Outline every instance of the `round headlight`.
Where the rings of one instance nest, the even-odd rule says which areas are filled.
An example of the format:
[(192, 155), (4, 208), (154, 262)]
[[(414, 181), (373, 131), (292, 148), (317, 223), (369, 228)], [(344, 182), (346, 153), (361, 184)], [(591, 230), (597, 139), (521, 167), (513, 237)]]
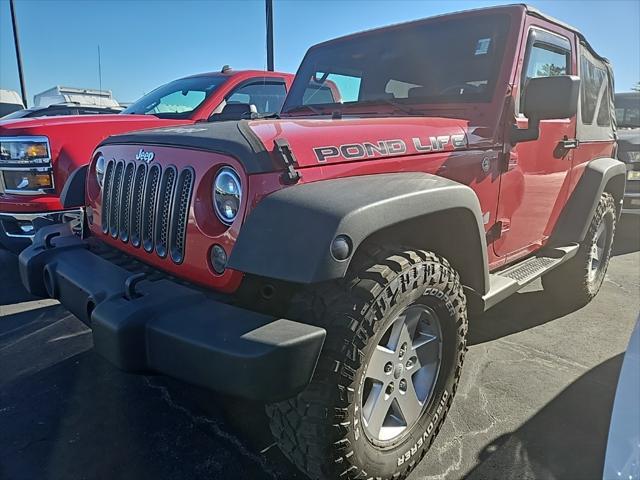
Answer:
[(95, 171), (96, 177), (98, 183), (101, 188), (103, 187), (105, 170), (105, 158), (101, 155), (96, 161), (95, 167)]
[(216, 213), (221, 221), (226, 225), (231, 225), (236, 218), (240, 207), (242, 192), (241, 183), (238, 175), (231, 167), (223, 167), (216, 176), (213, 187), (213, 202)]

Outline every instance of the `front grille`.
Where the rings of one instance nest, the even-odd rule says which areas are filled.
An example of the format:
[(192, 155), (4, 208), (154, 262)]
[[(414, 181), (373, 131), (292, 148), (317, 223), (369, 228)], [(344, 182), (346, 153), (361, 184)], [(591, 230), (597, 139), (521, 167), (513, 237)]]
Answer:
[(185, 239), (189, 207), (193, 190), (195, 175), (193, 169), (188, 167), (178, 172), (175, 166), (170, 165), (163, 170), (157, 163), (149, 167), (143, 163), (118, 161), (111, 160), (106, 166), (102, 202), (102, 232), (138, 248), (142, 246), (146, 252), (154, 252), (163, 259), (169, 255), (174, 263), (182, 263), (185, 252)]

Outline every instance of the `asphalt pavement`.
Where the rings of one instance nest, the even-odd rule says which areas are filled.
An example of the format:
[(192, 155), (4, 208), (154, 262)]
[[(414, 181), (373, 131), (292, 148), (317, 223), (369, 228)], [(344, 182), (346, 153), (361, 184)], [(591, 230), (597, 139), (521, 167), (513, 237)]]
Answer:
[[(131, 375), (119, 371), (93, 352), (90, 330), (54, 301), (33, 299), (20, 287), (15, 256), (0, 250), (0, 479), (234, 479), (301, 479), (274, 445), (260, 405), (223, 397), (164, 377)], [(487, 313), (471, 320), (470, 344), (460, 387), (444, 427), (428, 455), (410, 479), (601, 479), (612, 404), (622, 357), (640, 309), (640, 218), (624, 218), (618, 230), (613, 258), (601, 292), (591, 304), (575, 312), (553, 302), (536, 282)]]

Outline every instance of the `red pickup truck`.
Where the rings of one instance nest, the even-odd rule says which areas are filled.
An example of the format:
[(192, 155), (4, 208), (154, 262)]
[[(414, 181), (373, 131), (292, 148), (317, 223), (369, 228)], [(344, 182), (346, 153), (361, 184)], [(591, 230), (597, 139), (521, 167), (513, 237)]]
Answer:
[(38, 225), (78, 218), (79, 208), (63, 209), (60, 202), (60, 194), (69, 175), (79, 167), (88, 163), (95, 148), (101, 140), (113, 134), (155, 127), (166, 127), (216, 120), (239, 119), (251, 110), (260, 115), (277, 113), (280, 109), (293, 78), (291, 74), (250, 70), (235, 71), (225, 67), (219, 72), (200, 74), (179, 79), (159, 87), (137, 101), (120, 114), (72, 116), (7, 120), (0, 120), (0, 247), (18, 252), (29, 244)]

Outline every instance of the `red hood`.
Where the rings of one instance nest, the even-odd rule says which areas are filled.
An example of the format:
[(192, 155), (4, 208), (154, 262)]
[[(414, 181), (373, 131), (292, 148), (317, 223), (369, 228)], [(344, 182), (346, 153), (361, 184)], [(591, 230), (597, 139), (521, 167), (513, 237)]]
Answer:
[(250, 122), (250, 126), (269, 151), (273, 150), (274, 141), (279, 138), (286, 139), (300, 167), (315, 166), (321, 164), (399, 156), (441, 151), (450, 151), (467, 148), (469, 141), (467, 134), (468, 124), (466, 120), (435, 117), (401, 117), (395, 118), (386, 117), (382, 118), (300, 119), (263, 120)]
[(149, 125), (149, 127), (158, 126), (165, 124), (183, 123), (183, 121), (169, 120), (163, 120), (150, 115), (108, 114), (100, 114), (98, 115), (82, 115), (60, 116), (14, 119), (0, 120), (0, 132), (22, 131), (32, 129), (37, 129), (40, 131), (45, 128), (63, 127), (72, 127), (80, 125), (96, 125), (94, 124), (107, 125), (118, 124), (123, 126), (124, 132), (128, 128), (136, 128), (139, 124)]

